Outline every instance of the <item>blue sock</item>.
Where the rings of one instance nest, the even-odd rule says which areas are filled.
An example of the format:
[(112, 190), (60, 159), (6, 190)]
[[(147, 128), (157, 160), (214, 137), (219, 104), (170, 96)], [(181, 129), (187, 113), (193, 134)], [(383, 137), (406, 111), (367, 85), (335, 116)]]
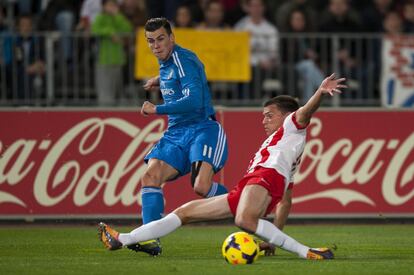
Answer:
[(224, 194), (228, 193), (228, 192), (227, 188), (223, 185), (216, 182), (213, 182), (209, 190), (209, 191), (205, 197), (208, 198)]
[(161, 188), (153, 187), (143, 187), (141, 191), (142, 197), (142, 216), (143, 224), (146, 224), (155, 220), (160, 220), (164, 211), (164, 201), (163, 192)]

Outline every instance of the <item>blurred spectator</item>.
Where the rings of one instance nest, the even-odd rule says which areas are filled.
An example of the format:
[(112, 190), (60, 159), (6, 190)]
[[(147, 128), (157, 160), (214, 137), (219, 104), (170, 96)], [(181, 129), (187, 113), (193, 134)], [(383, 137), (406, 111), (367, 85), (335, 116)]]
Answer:
[(403, 12), (405, 21), (404, 22), (404, 28), (405, 32), (413, 34), (414, 32), (414, 2), (407, 2), (403, 7)]
[(205, 10), (207, 5), (210, 0), (196, 0), (194, 1), (189, 5), (191, 12), (193, 20), (195, 23), (199, 23), (203, 21), (204, 19), (204, 10)]
[(76, 27), (76, 30), (89, 32), (90, 28), (96, 17), (102, 10), (102, 0), (84, 0), (81, 7), (80, 14), (80, 18), (78, 23)]
[(156, 0), (158, 1), (150, 0), (146, 0), (146, 6), (148, 18), (163, 17), (167, 18), (168, 20), (172, 22), (175, 16), (176, 11), (179, 6), (186, 3), (185, 2), (184, 0)]
[[(245, 8), (244, 8), (246, 0), (219, 0), (222, 6), (223, 14), (224, 12), (223, 18), (224, 17), (223, 21), (230, 26), (234, 25), (238, 21), (244, 16), (246, 15)], [(192, 15), (194, 22), (199, 23), (205, 20), (205, 11), (211, 0), (195, 0), (191, 1), (186, 1), (186, 4), (190, 7)]]
[(126, 62), (126, 55), (124, 49), (124, 35), (132, 31), (132, 26), (125, 16), (120, 12), (118, 4), (116, 0), (102, 0), (102, 5), (103, 9), (92, 25), (92, 33), (98, 36), (99, 42), (99, 56), (96, 68), (96, 76), (95, 83), (98, 101), (99, 105), (113, 105), (117, 93), (123, 91), (122, 69)]
[(297, 36), (290, 36), (282, 40), (282, 48), (285, 52), (280, 56), (284, 64), (295, 64), (295, 69), (299, 78), (300, 85), (302, 89), (301, 98), (302, 102), (307, 102), (308, 100), (313, 94), (315, 90), (324, 79), (324, 75), (317, 65), (318, 54), (315, 50), (317, 42), (306, 35), (306, 33), (311, 31), (311, 24), (308, 24), (309, 21), (304, 10), (299, 8), (291, 11), (288, 17), (289, 24), (286, 29), (290, 33), (297, 34)]
[(400, 15), (395, 11), (391, 11), (387, 13), (386, 14), (383, 23), (383, 28), (386, 34), (391, 35), (396, 35), (403, 34), (404, 30), (404, 26), (403, 21)]
[[(218, 31), (223, 30), (231, 30), (229, 26), (224, 23), (224, 7), (220, 0), (210, 0), (205, 4), (203, 12), (204, 12), (203, 16), (204, 20), (195, 27), (200, 30)], [(221, 82), (215, 81), (217, 82), (209, 82), (210, 89), (212, 93), (220, 96), (223, 95), (226, 91), (230, 91), (232, 89), (233, 85), (229, 83)]]
[(17, 33), (9, 34), (5, 37), (3, 48), (3, 55), (6, 72), (7, 85), (10, 98), (16, 98), (21, 102), (28, 104), (32, 103), (30, 99), (34, 97), (40, 98), (43, 88), (45, 68), (44, 59), (44, 41), (40, 38), (33, 35), (33, 20), (31, 15), (21, 15), (18, 19)]
[(50, 0), (47, 5), (45, 11), (41, 15), (39, 19), (39, 30), (44, 31), (56, 30), (60, 32), (62, 36), (61, 43), (62, 55), (66, 61), (71, 60), (72, 54), (72, 39), (71, 34), (74, 29), (77, 18), (77, 14), (83, 1), (79, 0), (74, 0), (70, 1), (62, 0)]
[(190, 7), (186, 5), (182, 5), (177, 8), (177, 9), (174, 22), (173, 23), (175, 28), (193, 28), (195, 24), (194, 23), (193, 21)]
[(244, 16), (246, 15), (246, 13), (243, 8), (245, 5), (246, 0), (220, 0), (224, 10), (224, 22), (230, 26), (232, 26)]
[(249, 91), (250, 93), (254, 89), (262, 90), (263, 81), (267, 78), (273, 78), (273, 74), (275, 70), (277, 60), (278, 44), (279, 42), (278, 31), (275, 26), (270, 23), (264, 16), (265, 12), (265, 6), (263, 0), (248, 0), (246, 3), (246, 7), (247, 15), (238, 22), (236, 24), (234, 28), (238, 31), (245, 31), (249, 32), (251, 36), (250, 40), (251, 52), (250, 61), (253, 73), (253, 82), (254, 88)]
[(349, 33), (354, 32), (358, 32), (361, 30), (360, 25), (360, 20), (358, 14), (354, 10), (350, 8), (348, 0), (330, 0), (328, 8), (323, 15), (320, 23), (319, 30), (323, 32), (329, 32), (333, 33), (342, 32), (342, 33), (347, 32)]
[(246, 4), (247, 0), (239, 0), (234, 2), (237, 2), (232, 4), (233, 5), (228, 5), (225, 9), (225, 16), (224, 21), (231, 26), (234, 26), (239, 20), (245, 16), (246, 16)]
[(308, 19), (307, 22), (309, 25), (310, 30), (314, 30), (316, 27), (316, 13), (310, 4), (308, 0), (293, 0), (291, 1), (287, 1), (279, 7), (274, 16), (275, 21), (277, 27), (280, 32), (284, 32), (288, 31), (289, 25), (290, 25), (289, 18), (293, 10), (300, 9), (303, 11)]
[[(338, 39), (336, 44), (334, 39), (337, 39), (334, 37), (329, 37), (327, 45), (327, 66), (326, 71), (335, 71), (342, 75), (348, 79), (347, 83), (350, 88), (349, 90), (356, 90), (366, 92), (359, 84), (365, 82), (363, 78), (366, 76), (366, 73), (357, 61), (356, 54), (356, 50), (358, 47), (358, 39), (352, 39), (348, 37)], [(348, 0), (330, 0), (328, 8), (323, 15), (319, 29), (321, 32), (336, 33), (355, 33), (361, 30), (358, 14), (349, 6)], [(342, 97), (351, 98), (353, 95), (350, 91), (343, 94)], [(331, 58), (332, 54), (336, 55), (336, 61)], [(332, 67), (336, 65), (339, 67)], [(331, 51), (337, 51), (334, 53)], [(360, 81), (356, 81), (358, 78)]]
[[(404, 28), (403, 21), (400, 15), (395, 11), (392, 10), (387, 12), (384, 16), (384, 20), (383, 20), (381, 29), (382, 29), (384, 34), (388, 36), (399, 35), (403, 34)], [(382, 46), (384, 39), (381, 37), (377, 37), (379, 38), (373, 40), (374, 46), (372, 46), (372, 52), (371, 54), (373, 57), (374, 72), (373, 74), (375, 81), (380, 82), (380, 78), (382, 69), (383, 58), (388, 58), (387, 55), (383, 56), (382, 50)], [(378, 89), (376, 92), (379, 93)]]
[(120, 5), (120, 9), (123, 15), (132, 23), (134, 30), (137, 30), (138, 27), (144, 26), (147, 20), (145, 8), (145, 4), (144, 0), (122, 0), (122, 2)]
[(392, 0), (374, 0), (362, 13), (362, 17), (363, 21), (364, 31), (371, 32), (382, 32), (384, 31), (383, 27), (383, 23), (386, 13), (392, 10), (394, 5)]
[(199, 29), (211, 29), (209, 30), (215, 29), (217, 30), (229, 28), (229, 26), (228, 25), (224, 23), (224, 8), (222, 4), (219, 0), (210, 0), (205, 7), (204, 12), (204, 20), (196, 27)]
[(252, 54), (251, 55), (251, 64), (254, 66), (258, 66), (264, 69), (269, 69), (274, 67), (276, 63), (278, 44), (278, 31), (275, 26), (270, 23), (264, 16), (265, 8), (264, 4), (262, 0), (247, 0), (247, 9), (248, 15), (243, 18), (238, 22), (236, 24), (234, 28), (238, 31), (248, 31), (251, 35), (251, 39), (250, 41)]
[[(327, 10), (324, 14), (319, 28), (320, 32), (339, 33), (349, 33), (356, 32), (360, 31), (360, 25), (356, 14), (349, 6), (348, 0), (330, 0), (329, 6)], [(346, 41), (341, 39), (337, 56), (344, 66), (349, 69), (355, 66), (355, 61), (352, 57), (352, 49)]]

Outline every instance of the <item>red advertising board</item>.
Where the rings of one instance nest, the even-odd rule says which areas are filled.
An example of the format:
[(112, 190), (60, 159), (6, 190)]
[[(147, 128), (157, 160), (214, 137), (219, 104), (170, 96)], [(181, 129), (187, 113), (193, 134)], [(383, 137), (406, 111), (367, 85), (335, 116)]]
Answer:
[[(123, 216), (134, 217), (140, 215), (140, 179), (145, 169), (144, 156), (161, 136), (167, 125), (164, 117), (143, 117), (132, 111), (57, 110), (4, 111), (0, 112), (0, 218), (26, 217)], [(355, 215), (377, 216), (382, 215), (414, 216), (414, 112), (390, 111), (319, 111), (308, 128), (308, 141), (295, 182), (292, 215), (322, 215), (326, 216)], [(242, 177), (251, 158), (265, 138), (260, 109), (252, 111), (238, 109), (221, 111), (219, 116), (227, 133), (229, 148), (229, 158), (225, 167), (215, 178), (230, 188)], [(165, 185), (164, 190), (167, 212), (185, 202), (198, 197), (192, 192), (188, 176)]]

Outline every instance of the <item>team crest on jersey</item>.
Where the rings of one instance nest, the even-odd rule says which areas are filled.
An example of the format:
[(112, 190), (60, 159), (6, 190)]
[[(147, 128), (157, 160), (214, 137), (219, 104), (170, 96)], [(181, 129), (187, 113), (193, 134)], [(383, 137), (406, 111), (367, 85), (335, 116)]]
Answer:
[(173, 72), (172, 68), (166, 78), (168, 80), (172, 78), (174, 74), (174, 70)]

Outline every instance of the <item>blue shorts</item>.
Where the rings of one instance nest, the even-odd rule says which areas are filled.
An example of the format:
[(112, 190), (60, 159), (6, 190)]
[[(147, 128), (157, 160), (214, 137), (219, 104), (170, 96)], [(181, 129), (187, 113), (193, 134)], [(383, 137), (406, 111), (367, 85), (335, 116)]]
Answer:
[(211, 164), (216, 174), (224, 165), (228, 156), (228, 152), (226, 136), (222, 127), (217, 121), (211, 120), (197, 124), (175, 127), (167, 130), (162, 138), (154, 146), (144, 159), (147, 163), (149, 159), (158, 159), (167, 163), (178, 171), (180, 176), (187, 174), (191, 171), (191, 163), (199, 161), (203, 161)]

